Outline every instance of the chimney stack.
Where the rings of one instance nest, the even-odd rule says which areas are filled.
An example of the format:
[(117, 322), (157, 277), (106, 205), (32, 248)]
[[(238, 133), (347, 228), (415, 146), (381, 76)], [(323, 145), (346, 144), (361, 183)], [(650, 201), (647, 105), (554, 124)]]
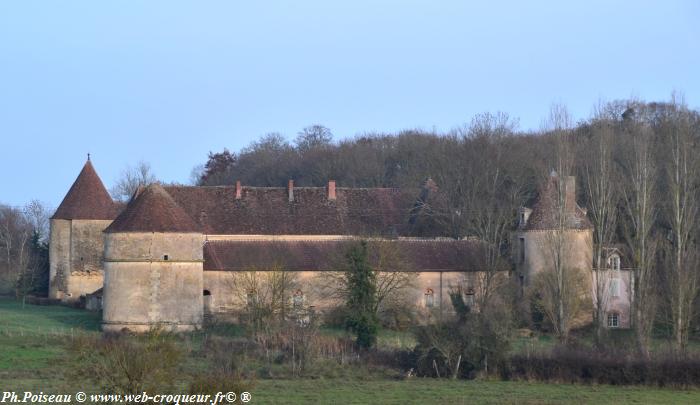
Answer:
[(289, 202), (293, 202), (294, 200), (294, 193), (293, 195), (294, 184), (292, 179), (291, 178), (288, 182), (288, 198)]
[(335, 180), (329, 180), (328, 183), (328, 200), (336, 200), (336, 184)]
[(236, 200), (240, 200), (242, 198), (242, 194), (241, 183), (238, 179), (236, 182), (236, 187), (235, 198)]

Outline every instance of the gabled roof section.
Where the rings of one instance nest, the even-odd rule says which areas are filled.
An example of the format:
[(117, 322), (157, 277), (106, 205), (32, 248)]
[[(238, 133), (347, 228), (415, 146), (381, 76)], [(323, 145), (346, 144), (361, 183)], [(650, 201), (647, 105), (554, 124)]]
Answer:
[(113, 220), (119, 212), (119, 208), (112, 199), (103, 184), (96, 172), (90, 160), (88, 160), (51, 219), (65, 219), (104, 220)]
[(171, 233), (196, 233), (201, 232), (201, 227), (197, 225), (161, 186), (157, 184), (152, 184), (139, 193), (135, 193), (134, 198), (130, 201), (125, 209), (104, 232), (108, 233), (127, 232), (148, 232)]
[(236, 187), (227, 186), (205, 187), (177, 186), (166, 186), (165, 189), (190, 217), (200, 225), (204, 233), (223, 235), (330, 235), (405, 236), (410, 234), (409, 216), (419, 193), (418, 189), (364, 188), (336, 188), (336, 199), (329, 199), (326, 187), (294, 187), (293, 202), (289, 200), (288, 189), (281, 187), (241, 187), (241, 197), (236, 199)]
[[(574, 230), (581, 230), (592, 229), (593, 227), (586, 215), (586, 212), (576, 203), (575, 178), (570, 176), (560, 181), (559, 177), (554, 171), (550, 176), (548, 180), (540, 190), (538, 198), (534, 205), (524, 230), (553, 230), (559, 227), (560, 212), (563, 212), (564, 228)], [(562, 211), (561, 209), (560, 200), (563, 201), (564, 206)], [(564, 188), (560, 194), (560, 186)]]
[[(294, 271), (342, 271), (346, 263), (345, 256), (351, 247), (360, 241), (347, 239), (346, 240), (308, 241), (299, 240), (239, 241), (224, 240), (208, 241), (204, 246), (204, 271), (267, 271), (271, 270)], [(460, 272), (479, 271), (485, 269), (483, 244), (473, 240), (419, 239), (399, 239), (397, 240), (371, 240), (367, 242), (369, 264), (375, 267), (384, 262), (397, 267), (385, 269), (387, 271), (433, 272), (445, 271)]]

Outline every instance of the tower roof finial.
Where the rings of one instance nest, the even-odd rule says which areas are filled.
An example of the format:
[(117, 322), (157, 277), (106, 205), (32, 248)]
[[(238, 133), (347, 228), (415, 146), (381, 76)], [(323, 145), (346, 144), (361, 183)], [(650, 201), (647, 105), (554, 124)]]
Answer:
[(87, 160), (90, 161), (91, 159), (90, 160), (91, 155), (88, 151), (87, 156)]

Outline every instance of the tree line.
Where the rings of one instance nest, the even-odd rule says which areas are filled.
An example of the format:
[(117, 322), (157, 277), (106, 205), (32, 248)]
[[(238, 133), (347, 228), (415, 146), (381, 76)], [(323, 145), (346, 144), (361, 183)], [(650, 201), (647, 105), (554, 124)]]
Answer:
[[(565, 106), (554, 105), (540, 131), (520, 131), (517, 120), (505, 113), (486, 113), (475, 116), (468, 125), (444, 133), (416, 130), (403, 131), (396, 134), (368, 133), (349, 139), (334, 140), (330, 129), (320, 125), (304, 128), (291, 143), (278, 133), (267, 134), (238, 152), (229, 151), (211, 152), (206, 163), (195, 169), (193, 179), (197, 185), (232, 185), (238, 180), (252, 186), (284, 186), (290, 178), (301, 186), (325, 186), (329, 178), (336, 180), (341, 187), (383, 187), (418, 188), (430, 177), (444, 196), (439, 206), (431, 207), (432, 225), (440, 227), (443, 234), (455, 237), (476, 236), (488, 246), (482, 294), (476, 295), (487, 304), (490, 295), (501, 283), (496, 274), (512, 268), (512, 232), (517, 228), (517, 209), (531, 205), (552, 170), (558, 172), (561, 178), (570, 175), (577, 177), (577, 200), (593, 224), (593, 270), (604, 268), (604, 247), (622, 245), (631, 267), (632, 322), (640, 352), (648, 355), (652, 333), (667, 331), (678, 349), (683, 349), (700, 325), (698, 317), (699, 261), (697, 245), (700, 232), (698, 215), (700, 191), (700, 114), (687, 106), (682, 97), (673, 94), (670, 100), (661, 102), (623, 100), (597, 104), (590, 118), (574, 123)], [(557, 333), (566, 341), (570, 328), (563, 319), (574, 315), (565, 313), (564, 287), (554, 301), (552, 324), (560, 324)], [(605, 334), (603, 292), (594, 295), (593, 317), (598, 334)], [(560, 279), (565, 277), (563, 267), (554, 275)]]

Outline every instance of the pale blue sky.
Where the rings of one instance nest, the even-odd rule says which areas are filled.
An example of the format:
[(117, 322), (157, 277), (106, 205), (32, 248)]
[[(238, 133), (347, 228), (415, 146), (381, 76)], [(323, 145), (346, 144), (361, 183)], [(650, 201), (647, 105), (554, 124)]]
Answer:
[(151, 163), (156, 174), (165, 181), (187, 182), (192, 167), (205, 161), (208, 150), (239, 149), (264, 133), (278, 131), (291, 139), (300, 128), (316, 123), (328, 126), (339, 139), (367, 131), (396, 131), (409, 128), (448, 130), (469, 121), (475, 113), (502, 110), (520, 119), (522, 129), (537, 128), (552, 102), (565, 102), (576, 119), (586, 118), (597, 101), (636, 97), (647, 100), (667, 100), (673, 90), (683, 91), (691, 108), (700, 107), (700, 1), (485, 1), (480, 6), (467, 1), (171, 1), (6, 1), (0, 2), (0, 202), (18, 205), (36, 197), (56, 207), (75, 178), (89, 152), (102, 179), (109, 188), (124, 167), (143, 159)]

